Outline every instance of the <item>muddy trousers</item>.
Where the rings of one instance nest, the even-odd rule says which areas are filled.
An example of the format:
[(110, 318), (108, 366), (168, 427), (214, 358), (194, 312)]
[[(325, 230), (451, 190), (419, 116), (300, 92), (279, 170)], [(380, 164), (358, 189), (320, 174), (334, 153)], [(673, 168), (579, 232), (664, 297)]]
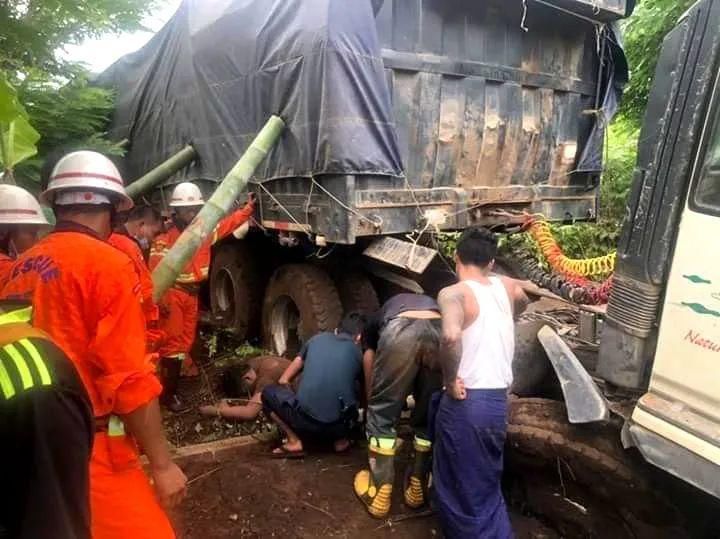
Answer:
[(159, 366), (159, 373), (163, 388), (160, 398), (160, 403), (166, 406), (172, 402), (178, 391), (181, 374), (183, 357), (165, 357), (160, 359)]
[(160, 506), (153, 489), (141, 466), (137, 450), (133, 442), (127, 437), (113, 437), (104, 432), (96, 434), (90, 466), (90, 502), (93, 539), (173, 539), (175, 534), (167, 516)]
[(438, 363), (438, 359), (441, 328), (440, 320), (413, 319), (398, 317), (389, 321), (381, 331), (378, 347), (373, 367), (373, 386), (368, 404), (366, 429), (368, 437), (385, 438), (394, 438), (396, 425), (408, 395), (413, 394), (415, 401), (415, 407), (410, 418), (410, 422), (418, 438), (428, 439), (428, 410), (432, 394), (442, 388), (442, 372), (434, 368)]
[(390, 511), (394, 474), (394, 458), (396, 446), (396, 434), (395, 427), (407, 397), (411, 392), (416, 400), (410, 423), (415, 432), (415, 461), (406, 474), (403, 489), (405, 504), (416, 509), (425, 503), (431, 452), (428, 431), (428, 411), (432, 394), (442, 388), (442, 373), (434, 369), (439, 351), (440, 320), (427, 320), (398, 317), (389, 321), (381, 332), (373, 368), (373, 385), (368, 405), (366, 429), (369, 440), (369, 450), (368, 469), (362, 470), (355, 476), (354, 491), (371, 515), (377, 518), (385, 518)]
[(444, 536), (449, 539), (484, 537), (496, 539), (505, 539), (513, 536), (501, 488), (501, 479), (503, 468), (503, 450), (506, 436), (507, 420), (506, 389), (469, 389), (466, 400), (457, 401), (444, 394), (439, 398), (435, 416), (433, 470), (434, 500)]

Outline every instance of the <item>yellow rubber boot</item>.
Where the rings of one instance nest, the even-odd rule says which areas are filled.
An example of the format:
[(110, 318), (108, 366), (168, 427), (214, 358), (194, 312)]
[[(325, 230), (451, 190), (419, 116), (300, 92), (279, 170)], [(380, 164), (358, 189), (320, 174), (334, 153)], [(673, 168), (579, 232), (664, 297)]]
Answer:
[(415, 437), (414, 443), (415, 457), (412, 466), (409, 468), (405, 478), (404, 487), (404, 501), (407, 506), (413, 509), (418, 509), (426, 504), (426, 495), (432, 452), (432, 445), (430, 441), (421, 438)]
[(358, 498), (362, 501), (370, 515), (379, 519), (385, 518), (389, 513), (391, 505), (392, 487), (394, 472), (395, 440), (391, 438), (379, 438), (371, 437), (369, 447), (369, 468), (357, 473), (354, 480), (354, 490)]

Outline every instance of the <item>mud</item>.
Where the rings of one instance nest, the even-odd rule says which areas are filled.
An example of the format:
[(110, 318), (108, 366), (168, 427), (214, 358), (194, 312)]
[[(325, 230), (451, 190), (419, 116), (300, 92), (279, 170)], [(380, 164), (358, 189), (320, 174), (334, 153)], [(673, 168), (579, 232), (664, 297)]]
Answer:
[[(719, 537), (718, 519), (707, 517), (715, 510), (705, 511), (704, 498), (695, 490), (670, 479), (641, 460), (638, 455), (621, 447), (616, 426), (580, 427), (569, 426), (561, 403), (540, 399), (514, 399), (511, 404), (503, 488), (517, 537), (653, 537)], [(254, 444), (224, 453), (221, 462), (205, 459), (188, 459), (184, 469), (191, 480), (188, 499), (174, 515), (180, 537), (209, 539), (217, 537), (360, 537), (371, 532), (374, 537), (425, 538), (442, 537), (436, 518), (408, 510), (403, 504), (397, 487), (390, 522), (372, 520), (351, 492), (354, 473), (364, 465), (365, 450), (358, 446), (347, 455), (335, 455), (323, 449), (302, 461), (275, 460), (269, 457), (269, 446)], [(193, 407), (184, 414), (168, 414), (164, 420), (172, 443), (181, 446), (250, 434), (259, 441), (273, 439), (276, 432), (263, 416), (254, 423), (235, 423), (199, 416), (197, 406), (222, 398), (221, 377), (230, 356), (214, 354), (211, 350), (196, 348), (194, 353), (201, 375), (181, 381), (181, 395)], [(400, 484), (408, 457), (404, 452), (398, 458), (396, 486)], [(236, 344), (215, 339), (214, 349), (230, 350)], [(398, 425), (399, 436), (408, 437), (407, 424)], [(671, 501), (686, 501), (680, 515)]]
[[(395, 489), (392, 512), (389, 521), (379, 521), (368, 516), (352, 490), (353, 476), (365, 464), (365, 451), (356, 447), (347, 454), (340, 455), (324, 452), (313, 454), (300, 461), (269, 458), (269, 446), (256, 444), (236, 450), (217, 463), (190, 463), (184, 468), (191, 481), (188, 497), (173, 517), (180, 538), (188, 539), (243, 538), (310, 538), (323, 537), (354, 538), (361, 537), (409, 539), (431, 539), (443, 537), (435, 516), (409, 510), (402, 504), (399, 489)], [(517, 538), (555, 538), (560, 536), (536, 519), (518, 512), (512, 512), (511, 517)], [(408, 460), (398, 459), (396, 486)]]

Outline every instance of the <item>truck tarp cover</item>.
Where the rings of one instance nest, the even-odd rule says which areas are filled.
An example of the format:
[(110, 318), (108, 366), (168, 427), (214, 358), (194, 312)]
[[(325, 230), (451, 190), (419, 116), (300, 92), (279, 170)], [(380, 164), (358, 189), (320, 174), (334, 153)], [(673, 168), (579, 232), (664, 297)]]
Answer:
[(279, 114), (289, 128), (256, 173), (257, 180), (328, 173), (401, 175), (402, 167), (372, 8), (370, 0), (185, 0), (168, 24), (142, 49), (119, 60), (99, 76), (98, 83), (118, 90), (112, 137), (132, 141), (123, 172), (134, 180), (190, 142), (194, 145), (201, 159), (179, 174), (189, 179), (221, 180), (241, 155), (271, 114)]

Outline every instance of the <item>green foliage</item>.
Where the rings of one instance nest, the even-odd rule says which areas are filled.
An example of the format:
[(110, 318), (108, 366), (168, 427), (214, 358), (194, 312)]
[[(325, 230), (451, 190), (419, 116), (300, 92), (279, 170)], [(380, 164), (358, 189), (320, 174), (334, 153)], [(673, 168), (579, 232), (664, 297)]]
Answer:
[(4, 171), (3, 182), (14, 183), (14, 166), (37, 153), (36, 143), (40, 137), (39, 133), (35, 130), (28, 120), (28, 114), (18, 98), (16, 91), (1, 72), (0, 75), (0, 165)]
[(114, 105), (113, 92), (88, 85), (87, 74), (84, 70), (74, 67), (70, 81), (59, 87), (54, 79), (36, 77), (26, 80), (20, 88), (19, 94), (27, 109), (30, 121), (43, 135), (39, 145), (39, 155), (20, 166), (16, 174), (18, 182), (30, 187), (36, 186), (40, 179), (40, 173), (45, 159), (50, 153), (60, 151), (65, 152), (81, 149), (91, 149), (111, 155), (122, 155), (122, 148), (106, 139), (105, 133)]
[(615, 250), (618, 236), (618, 229), (613, 222), (601, 222), (596, 224), (590, 223), (580, 223), (572, 225), (555, 225), (551, 227), (555, 238), (566, 256), (576, 259), (586, 259), (605, 255)]
[[(625, 213), (625, 206), (633, 176), (633, 171), (636, 161), (639, 132), (662, 43), (665, 36), (675, 25), (680, 17), (696, 0), (645, 0), (640, 2), (632, 16), (623, 23), (624, 44), (631, 72), (630, 82), (625, 89), (619, 113), (608, 130), (607, 153), (601, 185), (599, 221), (595, 231), (579, 224), (576, 232), (556, 230), (558, 241), (571, 257), (596, 256), (607, 252), (613, 248)], [(598, 253), (592, 255), (587, 252)]]
[[(632, 16), (623, 23), (624, 45), (631, 72), (630, 82), (625, 89), (619, 113), (609, 128), (607, 144), (607, 153), (601, 186), (600, 207), (599, 219), (601, 227), (611, 231), (616, 235), (624, 216), (625, 205), (631, 184), (637, 153), (637, 145), (640, 128), (652, 80), (664, 37), (675, 25), (679, 17), (693, 4), (695, 0), (645, 0), (640, 2)], [(603, 238), (597, 238), (602, 244)]]
[[(615, 250), (619, 232), (619, 228), (615, 221), (602, 221), (597, 223), (579, 223), (567, 225), (557, 224), (551, 224), (551, 229), (554, 237), (566, 256), (576, 259), (592, 258), (605, 255)], [(542, 254), (533, 238), (528, 233), (500, 234), (498, 245), (500, 257), (512, 259), (521, 254), (528, 254), (533, 256), (542, 268), (549, 269)], [(459, 233), (441, 233), (437, 236), (440, 253), (451, 263), (452, 262)]]
[[(607, 221), (596, 223), (579, 223), (568, 225), (552, 224), (551, 229), (555, 239), (565, 255), (570, 258), (577, 259), (592, 258), (605, 255), (615, 250), (619, 231), (614, 222)], [(548, 269), (543, 256), (533, 238), (529, 234), (519, 233), (501, 237), (499, 244), (499, 251), (502, 256), (511, 258), (521, 253), (530, 254), (537, 260), (541, 267)]]
[(437, 241), (435, 245), (436, 248), (447, 261), (452, 262), (455, 252), (457, 241), (460, 235), (460, 232), (441, 232), (436, 235)]
[(58, 59), (56, 52), (66, 45), (81, 43), (84, 39), (110, 33), (140, 30), (142, 17), (160, 4), (159, 0), (12, 0), (0, 2), (0, 27), (2, 31), (0, 38), (0, 69), (10, 72), (27, 73), (33, 69), (54, 75), (64, 75), (65, 62)]
[[(58, 52), (65, 46), (105, 34), (141, 30), (141, 18), (166, 0), (28, 0), (0, 1), (0, 69), (17, 88), (17, 99), (25, 105), (27, 112), (19, 122), (15, 130), (16, 143), (13, 164), (26, 159), (15, 171), (16, 180), (26, 188), (37, 191), (42, 165), (50, 153), (79, 149), (93, 149), (108, 154), (122, 154), (121, 148), (107, 140), (105, 132), (114, 105), (112, 92), (88, 86), (88, 72), (78, 64), (60, 59)], [(36, 153), (31, 146), (38, 140), (28, 128), (30, 124), (42, 135)]]
[(631, 184), (637, 153), (637, 144), (639, 131), (632, 123), (621, 117), (611, 124), (608, 131), (608, 152), (602, 177), (600, 195), (600, 210), (599, 214), (600, 222), (610, 226), (614, 225), (619, 228), (624, 216), (625, 205)]
[(630, 81), (625, 91), (621, 108), (621, 115), (633, 123), (636, 128), (640, 125), (646, 107), (648, 95), (662, 43), (665, 36), (674, 26), (681, 15), (694, 4), (696, 0), (643, 0), (636, 8), (632, 16), (624, 22), (623, 27), (626, 53), (631, 72)]

